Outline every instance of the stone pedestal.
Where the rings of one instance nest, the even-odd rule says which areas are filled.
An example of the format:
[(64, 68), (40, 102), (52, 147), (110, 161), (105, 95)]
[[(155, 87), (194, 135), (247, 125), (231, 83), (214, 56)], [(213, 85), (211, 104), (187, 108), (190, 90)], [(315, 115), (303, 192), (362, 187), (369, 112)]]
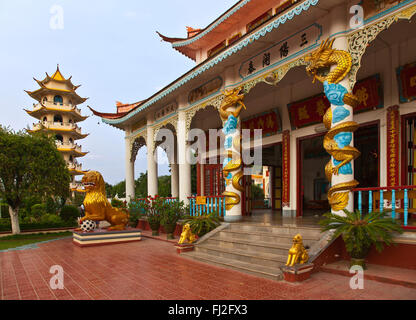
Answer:
[(313, 263), (309, 263), (305, 264), (298, 264), (294, 266), (284, 266), (280, 267), (283, 273), (284, 279), (285, 281), (292, 282), (301, 282), (308, 279), (310, 276), (314, 266)]
[(194, 250), (194, 245), (192, 244), (176, 244), (175, 247), (177, 251), (178, 254), (181, 254), (183, 252), (188, 252)]
[(123, 243), (141, 240), (141, 230), (134, 228), (126, 228), (125, 230), (117, 231), (110, 231), (106, 229), (97, 229), (91, 232), (75, 231), (73, 233), (73, 243), (78, 246), (83, 247), (90, 246), (105, 245), (110, 244)]

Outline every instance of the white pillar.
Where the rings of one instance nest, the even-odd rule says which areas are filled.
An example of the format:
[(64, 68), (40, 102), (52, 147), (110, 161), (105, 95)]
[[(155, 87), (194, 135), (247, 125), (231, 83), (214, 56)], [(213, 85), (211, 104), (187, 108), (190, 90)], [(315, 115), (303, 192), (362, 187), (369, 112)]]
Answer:
[[(348, 13), (349, 11), (346, 5), (340, 5), (332, 10), (331, 14), (331, 25), (329, 29), (331, 35), (347, 30), (347, 27), (349, 19)], [(354, 161), (351, 161), (352, 174), (344, 174), (340, 173), (337, 175), (333, 174), (331, 182), (332, 188), (338, 184), (349, 182), (354, 180)], [(333, 49), (348, 51), (348, 41), (346, 35), (339, 35), (334, 42)], [(342, 120), (335, 123), (333, 118), (331, 127), (346, 122), (353, 121), (353, 108), (345, 103), (342, 107), (349, 111), (349, 115), (342, 119)], [(348, 203), (345, 209), (352, 212), (354, 209), (354, 199), (353, 194), (350, 190), (348, 193)], [(352, 93), (352, 87), (350, 89), (348, 75), (338, 83)], [(339, 211), (332, 209), (332, 212), (341, 215), (345, 215), (343, 211), (339, 210)], [(341, 107), (331, 104), (331, 108), (333, 115), (335, 109)], [(354, 143), (353, 132), (352, 134), (352, 139), (349, 146), (353, 147)], [(338, 67), (335, 65), (331, 67), (331, 71)], [(331, 156), (331, 161), (334, 159)]]
[(189, 200), (188, 197), (191, 196), (191, 166), (188, 160), (189, 158), (186, 156), (188, 151), (187, 148), (186, 118), (186, 114), (184, 110), (179, 110), (178, 113), (177, 135), (178, 139), (178, 146), (179, 180), (179, 200), (184, 202), (185, 205), (189, 204)]
[[(240, 201), (236, 204), (230, 208), (226, 208), (226, 214), (224, 217), (224, 221), (229, 222), (234, 222), (242, 220), (242, 207), (243, 203), (242, 192), (234, 187), (231, 181), (230, 177), (234, 177), (240, 170), (244, 170), (241, 167), (238, 171), (230, 172), (228, 178), (228, 183), (226, 184), (225, 191), (235, 195), (239, 197)], [(237, 116), (238, 122), (235, 130), (231, 133), (225, 135), (226, 139), (232, 139), (232, 141), (240, 141), (240, 135), (241, 123), (240, 118), (241, 117)], [(241, 159), (242, 155), (240, 154), (240, 150), (235, 147), (234, 143), (232, 143), (230, 148), (225, 149), (226, 156), (228, 151), (232, 151), (232, 155), (236, 158), (229, 161), (236, 162), (238, 157)]]
[(128, 203), (132, 199), (134, 199), (135, 195), (135, 190), (134, 169), (134, 163), (131, 158), (131, 147), (130, 140), (126, 136), (125, 141), (125, 159), (126, 181), (126, 199)]
[(155, 143), (153, 139), (153, 127), (148, 123), (150, 122), (148, 119), (147, 134), (147, 170), (148, 178), (147, 182), (148, 188), (148, 195), (153, 196), (153, 197), (158, 194), (158, 188), (157, 153), (157, 149), (154, 147)]
[(178, 163), (172, 163), (171, 166), (171, 191), (172, 197), (179, 197), (179, 167)]

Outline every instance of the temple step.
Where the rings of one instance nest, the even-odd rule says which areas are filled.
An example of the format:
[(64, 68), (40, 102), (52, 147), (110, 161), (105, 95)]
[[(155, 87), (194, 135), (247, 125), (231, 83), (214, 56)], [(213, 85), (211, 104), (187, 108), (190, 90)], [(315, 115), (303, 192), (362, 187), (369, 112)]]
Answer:
[(279, 280), (283, 278), (279, 267), (286, 263), (287, 259), (288, 251), (292, 245), (293, 236), (299, 233), (304, 237), (304, 246), (311, 246), (317, 242), (321, 236), (320, 228), (285, 226), (267, 226), (263, 224), (247, 223), (232, 223), (227, 227), (213, 234), (213, 235), (196, 244), (194, 251), (185, 253), (183, 255), (206, 263), (210, 263), (266, 278)]
[(212, 265), (216, 265), (221, 267), (225, 267), (230, 269), (242, 272), (256, 276), (270, 279), (275, 280), (282, 280), (282, 274), (280, 270), (275, 268), (268, 267), (241, 261), (237, 260), (230, 260), (230, 259), (215, 255), (202, 253), (201, 251), (194, 251), (186, 253), (186, 257), (188, 257), (198, 261), (207, 263)]

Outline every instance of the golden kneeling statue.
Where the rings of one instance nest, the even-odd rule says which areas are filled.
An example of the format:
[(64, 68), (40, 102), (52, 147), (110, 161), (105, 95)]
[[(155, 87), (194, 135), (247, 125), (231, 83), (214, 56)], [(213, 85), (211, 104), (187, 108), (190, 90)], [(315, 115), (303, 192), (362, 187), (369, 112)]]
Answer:
[(184, 225), (183, 228), (178, 244), (182, 244), (186, 241), (190, 244), (192, 244), (196, 239), (195, 235), (192, 233), (189, 222), (188, 223)]
[(301, 235), (297, 234), (293, 239), (293, 244), (291, 248), (289, 250), (288, 259), (286, 265), (287, 266), (293, 266), (296, 264), (303, 264), (307, 262), (308, 262), (309, 257), (307, 252), (304, 246), (303, 245), (303, 240)]
[(81, 181), (86, 191), (86, 195), (84, 200), (85, 216), (80, 219), (80, 224), (85, 220), (104, 221), (102, 220), (108, 221), (111, 225), (107, 230), (124, 230), (129, 220), (128, 212), (124, 210), (112, 207), (106, 196), (104, 179), (100, 173), (96, 171), (88, 171), (83, 177)]

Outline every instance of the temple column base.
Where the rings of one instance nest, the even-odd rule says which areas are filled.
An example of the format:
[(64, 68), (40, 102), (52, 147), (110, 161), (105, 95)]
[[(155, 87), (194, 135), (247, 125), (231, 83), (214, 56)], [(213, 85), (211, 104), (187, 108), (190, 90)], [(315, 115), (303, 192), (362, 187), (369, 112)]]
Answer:
[(243, 220), (243, 216), (239, 215), (231, 215), (227, 216), (228, 215), (224, 216), (224, 221), (227, 222), (238, 222)]

